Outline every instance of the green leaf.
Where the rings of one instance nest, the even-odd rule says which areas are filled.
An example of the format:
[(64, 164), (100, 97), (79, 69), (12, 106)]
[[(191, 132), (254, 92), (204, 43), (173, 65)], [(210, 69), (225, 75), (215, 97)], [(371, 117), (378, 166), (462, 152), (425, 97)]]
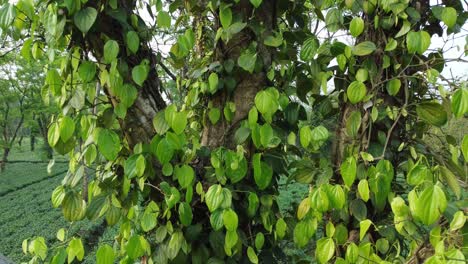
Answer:
[(362, 82), (356, 81), (354, 81), (348, 86), (347, 91), (347, 96), (349, 100), (352, 104), (355, 104), (360, 102), (363, 100), (367, 93), (366, 87)]
[(172, 158), (174, 153), (174, 149), (171, 143), (165, 138), (164, 138), (158, 143), (156, 151), (156, 156), (161, 164), (165, 164), (171, 161)]
[(259, 206), (259, 200), (258, 196), (254, 193), (249, 193), (248, 198), (248, 203), (247, 214), (249, 217), (253, 217), (255, 214)]
[(464, 226), (466, 222), (466, 217), (463, 211), (457, 211), (454, 215), (452, 220), (450, 224), (450, 231), (452, 232), (464, 227)]
[(437, 126), (442, 126), (446, 124), (448, 117), (447, 118), (447, 113), (444, 108), (443, 106), (438, 103), (434, 102), (423, 102), (416, 106), (416, 111), (418, 116), (424, 121), (432, 125)]
[(346, 132), (350, 137), (355, 138), (358, 136), (358, 132), (361, 125), (362, 119), (360, 111), (353, 111), (349, 116), (346, 121)]
[(195, 177), (195, 173), (192, 167), (187, 165), (184, 165), (180, 166), (176, 166), (174, 172), (174, 174), (178, 180), (179, 184), (182, 188), (186, 188), (190, 186), (192, 184)]
[(263, 90), (259, 92), (258, 92), (255, 97), (255, 105), (257, 110), (264, 115), (268, 115), (270, 116), (274, 114), (278, 109), (279, 108), (279, 104), (274, 92), (271, 90)]
[(257, 250), (261, 250), (263, 247), (265, 240), (264, 234), (261, 232), (257, 233), (257, 234), (255, 238), (255, 246)]
[(343, 15), (341, 10), (337, 8), (332, 8), (327, 11), (325, 19), (326, 26), (329, 31), (333, 33), (333, 32), (337, 32), (341, 27), (343, 23)]
[(170, 13), (161, 10), (161, 11), (158, 12), (157, 19), (157, 26), (161, 28), (170, 28), (171, 26), (171, 18), (169, 14)]
[(223, 28), (227, 28), (231, 25), (232, 19), (232, 12), (230, 7), (222, 4), (220, 8), (219, 16), (220, 18), (221, 24)]
[(50, 69), (47, 73), (46, 79), (46, 83), (48, 84), (51, 91), (53, 95), (60, 95), (62, 86), (62, 80), (60, 75), (56, 69)]
[(63, 199), (64, 199), (65, 195), (64, 187), (62, 185), (58, 185), (60, 186), (56, 187), (52, 193), (51, 198), (52, 204), (54, 208), (55, 208), (59, 207), (62, 203)]
[(376, 50), (377, 47), (376, 46), (373, 42), (369, 41), (365, 41), (360, 43), (353, 48), (353, 54), (359, 56), (364, 56), (368, 55), (372, 53)]
[(358, 185), (358, 191), (361, 198), (364, 202), (366, 202), (368, 201), (370, 197), (369, 192), (370, 192), (369, 190), (368, 181), (365, 179), (361, 179)]
[[(259, 261), (254, 249), (253, 248), (249, 246), (247, 250), (247, 255), (250, 261), (250, 262), (255, 264), (259, 263)], [(254, 1), (256, 0), (252, 0), (250, 1)], [(261, 3), (261, 0), (260, 1)]]
[(168, 162), (163, 165), (162, 172), (164, 176), (169, 176), (173, 174), (173, 171), (174, 169), (171, 163)]
[(80, 261), (82, 261), (84, 257), (84, 252), (85, 254), (84, 248), (82, 242), (80, 238), (73, 238), (69, 244), (66, 250), (68, 255), (68, 263), (71, 263), (75, 258)]
[(301, 48), (300, 55), (300, 59), (303, 61), (308, 61), (312, 60), (316, 53), (320, 45), (318, 39), (314, 36), (311, 37), (305, 40)]
[(237, 61), (238, 65), (243, 69), (248, 72), (253, 73), (255, 66), (255, 65), (257, 58), (257, 54), (247, 49), (240, 55)]
[(280, 34), (275, 32), (274, 35), (270, 35), (268, 36), (264, 39), (264, 43), (266, 46), (277, 47), (281, 46), (283, 42), (283, 36)]
[(442, 213), (444, 212), (447, 206), (447, 202), (445, 194), (443, 190), (437, 185), (432, 186), (428, 187), (421, 193), (416, 202), (416, 213), (419, 219), (427, 226), (431, 225), (437, 221)]
[(358, 246), (354, 243), (352, 243), (347, 247), (346, 252), (346, 260), (350, 263), (356, 263), (359, 257), (359, 250)]
[[(324, 189), (326, 190), (326, 197), (328, 198), (329, 202), (329, 207), (337, 209), (342, 209), (344, 206), (346, 202), (346, 198), (345, 193), (343, 189), (340, 185), (333, 185), (328, 188)], [(321, 195), (317, 196), (320, 197)]]
[(355, 37), (359, 36), (364, 30), (364, 21), (363, 19), (359, 17), (354, 17), (356, 18), (353, 18), (350, 24), (349, 29), (352, 36)]
[(193, 217), (192, 210), (190, 206), (187, 202), (182, 202), (184, 203), (180, 203), (178, 210), (179, 215), (179, 219), (181, 223), (185, 226), (190, 226), (192, 222)]
[(142, 86), (144, 82), (147, 78), (148, 74), (148, 66), (144, 64), (142, 64), (135, 66), (132, 70), (132, 78), (135, 83), (140, 86)]
[(269, 124), (265, 124), (260, 127), (260, 139), (262, 146), (267, 147), (274, 136), (273, 128)]
[(360, 240), (362, 240), (367, 232), (372, 223), (372, 221), (368, 219), (361, 221), (360, 222)]
[(217, 123), (221, 116), (221, 113), (219, 109), (217, 108), (211, 108), (208, 114), (208, 116), (210, 121), (214, 126)]
[(78, 73), (83, 82), (87, 83), (88, 82), (92, 81), (94, 79), (96, 72), (96, 67), (95, 63), (89, 61), (85, 61), (81, 63), (78, 69)]
[(63, 242), (65, 240), (65, 236), (66, 232), (64, 228), (62, 228), (58, 230), (56, 236), (58, 240)]
[(156, 227), (157, 223), (157, 218), (158, 214), (149, 210), (145, 210), (145, 211), (142, 216), (140, 222), (141, 227), (144, 232), (146, 232), (150, 231)]
[(385, 51), (392, 51), (397, 47), (398, 43), (395, 39), (391, 38), (388, 41), (387, 45), (386, 43)]
[(210, 218), (210, 224), (214, 231), (220, 231), (223, 226), (223, 211), (222, 209), (218, 209), (211, 213)]
[(165, 119), (165, 115), (164, 111), (159, 111), (156, 115), (153, 120), (153, 126), (158, 134), (161, 135), (162, 135), (167, 132), (170, 127), (168, 123), (167, 123)]
[(405, 21), (404, 19), (403, 24), (401, 28), (397, 34), (396, 33), (395, 38), (398, 38), (406, 34), (410, 31), (411, 27), (412, 26), (410, 22), (406, 20)]
[(47, 137), (48, 135), (48, 142), (52, 148), (53, 147), (58, 143), (58, 142), (60, 138), (60, 129), (59, 124), (55, 123), (53, 123), (49, 126)]
[(401, 81), (398, 79), (393, 79), (388, 82), (387, 83), (386, 87), (387, 91), (391, 96), (395, 96), (399, 92), (401, 85)]
[(144, 255), (144, 251), (142, 243), (142, 237), (141, 237), (137, 235), (132, 235), (134, 236), (131, 236), (127, 243), (126, 248), (127, 255), (133, 260), (137, 260), (140, 257)]
[(4, 3), (3, 3), (2, 7), (0, 10), (0, 28), (7, 30), (8, 30), (16, 17), (16, 7), (12, 4), (8, 2)]
[(226, 254), (229, 256), (230, 255), (232, 255), (232, 251), (231, 250), (237, 243), (239, 238), (236, 230), (233, 231), (229, 230), (226, 233), (224, 246)]
[(257, 8), (261, 5), (262, 1), (263, 0), (250, 0), (251, 4), (256, 8)]
[(78, 193), (74, 192), (69, 192), (67, 193), (66, 193), (63, 199), (62, 206), (62, 211), (65, 219), (72, 222), (77, 221), (82, 219), (84, 215), (84, 203), (81, 198), (81, 197)]
[(86, 34), (92, 26), (94, 23), (96, 19), (98, 13), (96, 9), (91, 7), (86, 7), (86, 8), (79, 10), (74, 16), (74, 22), (80, 31)]
[(441, 20), (450, 28), (451, 28), (456, 25), (458, 15), (456, 10), (452, 7), (444, 7), (441, 14)]
[(468, 89), (466, 88), (461, 88), (457, 90), (456, 90), (454, 94), (453, 94), (451, 106), (453, 114), (454, 112), (455, 117), (459, 118), (463, 116), (468, 112)]
[(48, 248), (43, 237), (38, 237), (31, 242), (31, 247), (34, 254), (38, 256), (43, 260), (45, 260), (47, 256), (47, 254)]
[(249, 112), (248, 117), (248, 121), (250, 126), (252, 126), (256, 124), (258, 120), (258, 112), (256, 107), (252, 107)]
[(60, 138), (65, 142), (67, 141), (72, 137), (75, 130), (75, 125), (74, 120), (67, 116), (65, 116), (61, 118), (59, 128), (60, 126)]
[(256, 153), (253, 157), (253, 161), (252, 161), (254, 169), (254, 178), (255, 182), (259, 188), (261, 190), (262, 190), (268, 187), (272, 179), (273, 172), (272, 168), (265, 163), (261, 161), (261, 155), (260, 153)]
[(444, 180), (453, 192), (457, 198), (458, 199), (460, 198), (461, 194), (461, 188), (457, 178), (449, 169), (444, 166), (440, 166), (439, 169), (441, 173), (441, 175)]
[(214, 72), (210, 74), (208, 79), (209, 87), (210, 92), (213, 94), (218, 90), (218, 86), (219, 80), (217, 73)]
[(112, 247), (106, 244), (101, 246), (100, 246), (96, 254), (96, 263), (99, 264), (113, 264), (115, 259), (115, 255), (114, 251)]
[(240, 127), (240, 128), (236, 130), (234, 137), (235, 141), (235, 143), (239, 145), (244, 143), (246, 141), (250, 134), (250, 129), (246, 127)]
[(126, 41), (128, 49), (133, 53), (135, 53), (138, 51), (140, 44), (140, 40), (138, 35), (137, 32), (133, 31), (129, 31), (126, 35)]
[(119, 47), (118, 43), (114, 40), (108, 40), (104, 46), (104, 59), (106, 63), (109, 63), (116, 59), (119, 53)]
[(108, 199), (106, 196), (102, 195), (97, 195), (99, 196), (94, 197), (86, 208), (86, 217), (91, 220), (95, 220), (100, 217), (107, 211), (108, 207), (108, 202), (107, 204)]
[(360, 68), (357, 72), (355, 76), (357, 81), (362, 82), (363, 82), (367, 81), (368, 77), (368, 70), (363, 68)]
[(234, 231), (237, 229), (238, 225), (238, 217), (235, 211), (231, 209), (225, 209), (223, 213), (223, 223), (227, 231)]
[(226, 29), (226, 33), (227, 31), (231, 36), (236, 34), (243, 30), (246, 27), (247, 23), (237, 22), (235, 22)]
[(416, 165), (412, 167), (408, 173), (407, 178), (407, 180), (408, 184), (413, 185), (413, 186), (418, 185), (424, 182), (430, 175), (430, 170), (424, 165), (420, 164), (416, 164)]
[(170, 240), (166, 250), (167, 257), (172, 260), (173, 259), (177, 256), (181, 248), (184, 241), (184, 237), (182, 232), (180, 231), (176, 231), (178, 232), (173, 233)]
[(188, 120), (187, 119), (187, 115), (186, 111), (181, 111), (183, 112), (176, 112), (174, 115), (174, 119), (172, 120), (171, 127), (177, 135), (180, 135), (185, 129), (187, 125)]
[(223, 191), (222, 193), (223, 189), (220, 185), (212, 185), (208, 190), (205, 196), (205, 201), (210, 212), (212, 212), (219, 208), (223, 202), (224, 198)]
[(99, 129), (97, 133), (97, 142), (98, 148), (100, 152), (106, 159), (110, 160), (114, 160), (116, 159), (121, 147), (120, 139), (118, 135), (114, 132), (112, 130), (106, 129)]
[(318, 143), (323, 142), (327, 140), (329, 136), (329, 132), (328, 131), (324, 126), (321, 125), (316, 127), (311, 131), (310, 137), (311, 135), (311, 141)]
[(468, 134), (465, 134), (462, 141), (461, 148), (465, 161), (466, 162), (468, 162)]
[(294, 242), (297, 246), (301, 248), (307, 245), (309, 241), (315, 233), (317, 229), (317, 222), (316, 218), (310, 219), (311, 218), (306, 218), (306, 219), (297, 223), (294, 229)]
[(145, 168), (146, 166), (146, 162), (144, 156), (140, 154), (135, 154), (131, 156), (125, 161), (124, 169), (125, 173), (125, 174), (128, 178), (141, 177), (144, 173)]
[(85, 164), (87, 165), (91, 165), (96, 159), (97, 156), (96, 145), (89, 145), (86, 149), (84, 155)]
[(317, 241), (317, 247), (315, 252), (316, 258), (317, 259), (319, 263), (326, 263), (334, 256), (335, 252), (335, 244), (332, 238), (322, 238)]
[(281, 239), (285, 236), (287, 229), (287, 225), (283, 218), (280, 218), (276, 223), (275, 232), (279, 239)]
[(341, 174), (344, 182), (346, 186), (351, 187), (352, 183), (353, 184), (356, 177), (357, 171), (357, 165), (356, 160), (353, 156), (349, 156), (341, 165)]
[(423, 54), (429, 47), (431, 42), (431, 38), (429, 34), (425, 31), (420, 31), (416, 32), (412, 31), (407, 34), (406, 38), (407, 48), (409, 53), (414, 53)]

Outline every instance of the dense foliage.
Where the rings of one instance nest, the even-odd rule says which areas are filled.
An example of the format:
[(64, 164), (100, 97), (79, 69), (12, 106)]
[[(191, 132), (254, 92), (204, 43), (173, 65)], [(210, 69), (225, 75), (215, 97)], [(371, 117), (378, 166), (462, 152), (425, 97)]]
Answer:
[[(468, 91), (466, 84), (442, 75), (445, 62), (454, 58), (444, 58), (444, 49), (431, 49), (431, 36), (459, 36), (468, 14), (462, 1), (355, 0), (335, 1), (240, 0), (234, 1), (145, 1), (122, 0), (96, 1), (44, 1), (20, 0), (14, 4), (5, 2), (0, 10), (0, 26), (13, 40), (26, 37), (21, 52), (26, 59), (35, 60), (45, 56), (49, 61), (42, 96), (62, 109), (52, 120), (48, 132), (48, 140), (57, 152), (70, 155), (70, 171), (51, 196), (53, 205), (62, 209), (65, 218), (70, 221), (105, 218), (109, 225), (121, 224), (114, 244), (103, 244), (96, 253), (97, 263), (183, 263), (288, 262), (293, 261), (282, 249), (290, 240), (299, 248), (308, 246), (317, 262), (360, 263), (400, 261), (438, 263), (465, 260), (467, 238), (465, 190), (468, 154), (468, 135), (461, 140), (446, 136), (443, 150), (435, 149), (424, 140), (432, 128), (443, 127), (450, 118), (462, 118), (468, 112)], [(24, 241), (23, 250), (32, 256), (31, 262), (69, 263), (84, 258), (83, 241), (77, 236), (68, 236), (65, 230), (57, 234), (63, 246), (50, 250), (41, 237)], [(309, 191), (291, 215), (282, 215), (276, 203), (280, 176), (309, 186)], [(162, 39), (173, 43), (166, 58), (162, 49), (153, 49)], [(347, 44), (334, 34), (342, 34), (353, 41)], [(87, 167), (95, 168), (95, 174), (88, 176)], [(142, 20), (142, 11), (150, 18)]]

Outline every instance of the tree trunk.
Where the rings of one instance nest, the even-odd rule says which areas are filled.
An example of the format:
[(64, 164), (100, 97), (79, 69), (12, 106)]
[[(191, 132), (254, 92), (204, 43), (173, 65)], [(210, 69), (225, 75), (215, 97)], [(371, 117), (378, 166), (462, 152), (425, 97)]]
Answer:
[[(137, 98), (132, 106), (127, 111), (127, 116), (123, 119), (119, 120), (122, 132), (132, 149), (135, 144), (142, 142), (146, 143), (150, 142), (155, 133), (152, 123), (152, 121), (157, 112), (165, 108), (166, 104), (161, 95), (162, 93), (160, 83), (156, 69), (158, 60), (146, 41), (141, 38), (141, 46), (136, 54), (126, 53), (127, 49), (123, 46), (120, 47), (120, 52), (119, 57), (122, 63), (126, 63), (131, 72), (132, 68), (138, 65), (145, 59), (149, 60), (150, 69), (147, 79), (139, 89)], [(122, 32), (125, 32), (121, 22), (103, 12), (99, 17), (99, 22), (95, 24), (96, 28), (86, 34), (84, 40), (82, 33), (77, 31), (72, 36), (72, 43), (75, 42), (79, 43), (84, 42), (88, 44), (89, 50), (93, 55), (98, 61), (103, 61), (102, 47), (106, 44), (102, 38), (103, 35), (120, 43), (125, 43)], [(136, 1), (119, 0), (118, 6), (122, 7), (130, 11), (135, 9)], [(110, 87), (103, 86), (103, 91), (110, 99), (115, 108), (117, 102), (111, 97), (114, 97)], [(132, 79), (130, 75), (122, 77), (125, 82), (130, 82)]]
[[(233, 93), (229, 93), (225, 87), (223, 91), (216, 94), (211, 98), (213, 106), (219, 108), (221, 112), (228, 101), (234, 102), (236, 108), (235, 115), (230, 123), (223, 118), (214, 125), (208, 121), (203, 132), (201, 141), (202, 145), (212, 149), (224, 145), (233, 148), (235, 144), (233, 136), (241, 121), (247, 117), (249, 111), (254, 104), (254, 99), (257, 92), (267, 87), (268, 83), (266, 73), (271, 65), (272, 57), (272, 50), (263, 45), (263, 41), (260, 41), (254, 33), (244, 29), (226, 44), (220, 43), (216, 49), (215, 58), (221, 62), (231, 59), (236, 62), (242, 51), (246, 49), (252, 41), (257, 41), (258, 45), (258, 59), (262, 61), (263, 67), (262, 71), (250, 74), (243, 70), (237, 71), (234, 75), (237, 85)], [(259, 23), (265, 26), (264, 36), (271, 34), (275, 21), (275, 10), (276, 0), (264, 1), (260, 8), (256, 9), (255, 16)], [(239, 2), (232, 12), (239, 14), (244, 14), (244, 21), (251, 19), (248, 14), (252, 14), (252, 6), (248, 1), (244, 0)]]
[(35, 139), (36, 139), (35, 135), (31, 134), (30, 139), (30, 149), (32, 152), (35, 151)]
[(8, 162), (8, 157), (10, 152), (10, 148), (9, 147), (5, 147), (3, 151), (2, 161), (1, 162), (0, 167), (0, 171), (2, 172), (4, 171), (6, 167), (6, 163)]

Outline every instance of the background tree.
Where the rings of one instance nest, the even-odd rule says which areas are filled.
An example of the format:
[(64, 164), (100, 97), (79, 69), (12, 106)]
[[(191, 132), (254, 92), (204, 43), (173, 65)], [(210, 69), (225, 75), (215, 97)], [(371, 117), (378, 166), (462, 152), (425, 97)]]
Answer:
[[(317, 261), (323, 263), (332, 260), (342, 263), (408, 261), (440, 262), (463, 259), (463, 230), (466, 218), (460, 200), (465, 194), (458, 179), (465, 179), (468, 137), (461, 142), (451, 140), (455, 155), (439, 157), (423, 140), (430, 128), (444, 126), (452, 116), (461, 117), (467, 112), (468, 91), (450, 81), (435, 92), (445, 61), (443, 51), (428, 50), (433, 34), (455, 34), (464, 26), (467, 14), (461, 1), (430, 3), (426, 1), (297, 1), (273, 0), (141, 2), (137, 1), (50, 1), (37, 4), (24, 0), (15, 4), (5, 4), (0, 11), (0, 26), (15, 39), (34, 24), (32, 37), (24, 41), (22, 56), (36, 58), (45, 55), (50, 60), (44, 93), (62, 109), (49, 126), (48, 141), (60, 154), (70, 154), (70, 172), (52, 195), (53, 206), (61, 206), (66, 220), (77, 221), (85, 217), (93, 219), (105, 216), (108, 224), (120, 223), (120, 232), (113, 247), (104, 244), (98, 251), (96, 260), (111, 263), (117, 258), (124, 262), (252, 262), (280, 262), (288, 259), (281, 247), (290, 240), (299, 247), (310, 245)], [(38, 238), (23, 243), (35, 261), (49, 259), (59, 263), (83, 258), (83, 244), (79, 237), (59, 237), (65, 244), (49, 255), (42, 239)], [(281, 216), (276, 199), (280, 176), (309, 186), (310, 191), (300, 203), (293, 217)], [(175, 41), (166, 59), (162, 50), (152, 50), (150, 44), (162, 31), (170, 31)], [(97, 165), (96, 174), (88, 185), (85, 167)], [(338, 32), (351, 35), (353, 42), (347, 44), (333, 36)], [(145, 8), (152, 23), (148, 26), (140, 16)], [(174, 82), (177, 94), (164, 96)], [(169, 76), (173, 82), (160, 78), (161, 74)]]
[(41, 95), (41, 91), (44, 83), (44, 73), (43, 69), (44, 61), (28, 62), (20, 56), (19, 50), (13, 46), (14, 42), (9, 41), (6, 45), (14, 47), (3, 54), (1, 58), (2, 81), (2, 120), (1, 131), (3, 136), (2, 141), (3, 154), (2, 165), (3, 170), (8, 160), (8, 156), (13, 145), (17, 141), (20, 146), (23, 136), (31, 136), (31, 147), (33, 150), (35, 142), (34, 138), (37, 134), (44, 138), (44, 148), (47, 158), (52, 159), (52, 149), (49, 145), (47, 139), (48, 123), (52, 113), (56, 113), (58, 108), (54, 105), (50, 106), (46, 104)]

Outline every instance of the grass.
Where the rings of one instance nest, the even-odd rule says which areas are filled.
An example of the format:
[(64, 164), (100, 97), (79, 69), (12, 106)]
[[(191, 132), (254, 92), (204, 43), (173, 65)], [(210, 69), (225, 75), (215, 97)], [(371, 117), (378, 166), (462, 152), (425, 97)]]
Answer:
[[(23, 254), (21, 245), (23, 240), (32, 238), (36, 236), (44, 236), (49, 247), (57, 246), (56, 232), (61, 228), (69, 228), (70, 235), (74, 234), (82, 238), (86, 247), (87, 257), (83, 263), (94, 263), (94, 253), (100, 240), (112, 240), (116, 230), (107, 228), (100, 222), (81, 221), (72, 225), (63, 218), (61, 210), (53, 207), (50, 200), (53, 189), (59, 185), (67, 168), (67, 163), (59, 163), (54, 166), (51, 174), (47, 174), (47, 163), (14, 163), (7, 165), (6, 171), (0, 175), (0, 252), (15, 263), (29, 261), (28, 257)], [(29, 143), (23, 143), (22, 147), (15, 146), (9, 160), (38, 160), (40, 154), (29, 152)]]

